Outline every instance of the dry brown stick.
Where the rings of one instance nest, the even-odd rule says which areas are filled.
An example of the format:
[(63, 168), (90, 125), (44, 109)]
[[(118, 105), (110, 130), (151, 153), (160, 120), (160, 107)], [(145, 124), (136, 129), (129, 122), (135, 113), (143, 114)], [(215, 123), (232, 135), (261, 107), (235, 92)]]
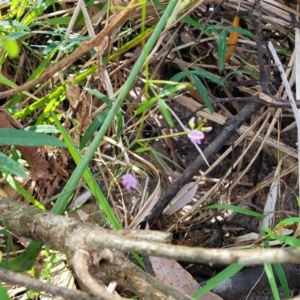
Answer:
[(31, 81), (27, 82), (20, 86), (0, 93), (0, 99), (10, 97), (16, 94), (29, 89), (42, 82), (47, 80), (57, 72), (62, 70), (68, 66), (72, 63), (77, 59), (81, 57), (87, 52), (93, 48), (101, 45), (102, 40), (107, 36), (109, 36), (112, 32), (114, 30), (127, 20), (133, 15), (134, 10), (137, 6), (138, 0), (131, 0), (129, 4), (125, 9), (120, 11), (110, 18), (111, 22), (91, 40), (83, 42), (81, 46), (68, 56), (54, 65), (47, 68), (43, 74), (37, 78)]
[(0, 279), (1, 281), (21, 286), (25, 286), (30, 289), (35, 291), (44, 292), (48, 293), (52, 295), (62, 297), (66, 299), (73, 300), (79, 300), (77, 299), (86, 300), (98, 300), (98, 297), (93, 297), (84, 292), (65, 288), (52, 284), (48, 282), (43, 282), (39, 280), (20, 274), (14, 272), (9, 270), (4, 269), (0, 269)]

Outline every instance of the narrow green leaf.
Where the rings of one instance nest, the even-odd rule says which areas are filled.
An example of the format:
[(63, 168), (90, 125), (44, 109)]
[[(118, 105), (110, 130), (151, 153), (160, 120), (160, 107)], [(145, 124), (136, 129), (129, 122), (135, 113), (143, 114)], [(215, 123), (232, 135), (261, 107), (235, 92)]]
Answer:
[(142, 147), (135, 149), (135, 151), (133, 152), (138, 153), (142, 153), (147, 151), (151, 151), (151, 149), (152, 148), (148, 147), (144, 146), (146, 147)]
[(187, 70), (185, 71), (183, 71), (178, 73), (171, 78), (170, 81), (174, 81), (175, 82), (179, 81), (184, 78), (189, 74), (189, 71)]
[(225, 57), (227, 45), (227, 35), (225, 30), (222, 30), (219, 37), (218, 46), (218, 51), (219, 67), (219, 71), (223, 71), (223, 70), (225, 66)]
[(206, 285), (205, 285), (191, 296), (194, 299), (198, 299), (203, 296), (214, 288), (216, 287), (223, 282), (227, 280), (234, 275), (240, 271), (244, 266), (245, 265), (236, 264), (232, 264), (225, 269), (209, 280), (207, 281)]
[(226, 26), (228, 27), (223, 28), (229, 32), (233, 31), (237, 32), (241, 35), (252, 37), (255, 37), (255, 35), (251, 32), (247, 30), (240, 27), (230, 26)]
[[(92, 173), (86, 165), (82, 165), (83, 171), (77, 169), (73, 172), (82, 172), (85, 180), (92, 194), (94, 195), (100, 206), (115, 229), (121, 229), (122, 227), (104, 195), (101, 190)], [(69, 152), (77, 165), (81, 164), (82, 158), (72, 140), (69, 136), (59, 121), (55, 114), (51, 113), (54, 119), (57, 127), (60, 131), (68, 147)], [(70, 197), (66, 197), (63, 192), (62, 195), (58, 198), (51, 211), (56, 214), (62, 214), (67, 205), (70, 200)], [(68, 181), (68, 191), (72, 191), (76, 189), (78, 184), (78, 179), (72, 179), (72, 175)]]
[[(189, 71), (183, 71), (181, 72), (180, 72), (173, 76), (169, 81), (172, 82), (178, 82), (184, 78), (189, 74)], [(168, 85), (165, 85), (162, 91), (163, 93), (166, 89), (167, 90), (173, 86), (170, 84), (166, 84)]]
[[(173, 86), (169, 85), (169, 84), (165, 86), (163, 90), (160, 92), (159, 97), (161, 98), (165, 97), (169, 97), (169, 98), (173, 96), (178, 94), (184, 90), (185, 90), (189, 87), (193, 87), (192, 86), (191, 84), (186, 82), (181, 83), (177, 83), (177, 81)], [(169, 88), (166, 88), (167, 87)]]
[(287, 299), (291, 298), (290, 288), (289, 287), (288, 283), (287, 278), (283, 269), (281, 265), (279, 264), (274, 264), (272, 265), (275, 272), (276, 273), (282, 287), (284, 294), (285, 298)]
[(163, 101), (160, 97), (158, 100), (158, 104), (163, 115), (166, 121), (170, 127), (174, 127), (174, 123), (168, 107), (164, 100)]
[(292, 225), (295, 223), (300, 223), (300, 217), (289, 217), (291, 218), (287, 218), (280, 221), (276, 226), (276, 228), (285, 227), (283, 226)]
[(252, 216), (260, 218), (264, 218), (264, 214), (252, 211), (251, 211), (247, 209), (232, 205), (224, 204), (213, 204), (200, 209), (200, 210), (213, 209), (225, 209), (229, 210), (246, 215)]
[(217, 76), (209, 72), (202, 70), (192, 70), (191, 73), (197, 75), (199, 77), (203, 77), (221, 86), (225, 86), (224, 82), (220, 80)]
[(140, 106), (139, 108), (134, 111), (135, 116), (136, 115), (140, 114), (144, 112), (157, 101), (157, 97), (154, 97), (145, 102), (141, 105)]
[(1, 128), (0, 131), (0, 145), (8, 145), (31, 146), (44, 146), (46, 145), (60, 147), (66, 147), (65, 143), (64, 143), (58, 139), (52, 136), (47, 135), (33, 132), (29, 132), (22, 130), (6, 128)]
[(48, 19), (45, 21), (39, 21), (35, 22), (35, 26), (40, 25), (48, 25), (46, 26), (53, 25), (69, 25), (70, 23), (71, 17), (57, 17), (55, 18)]
[(1, 74), (0, 75), (0, 83), (8, 86), (14, 88), (18, 86), (13, 82), (7, 78), (5, 77)]
[(274, 275), (271, 264), (264, 264), (264, 268), (269, 282), (274, 299), (275, 300), (280, 300), (280, 295), (279, 297), (278, 289)]
[(8, 21), (0, 21), (0, 26), (1, 28), (6, 27), (11, 27), (21, 29), (27, 31), (31, 31), (29, 27), (20, 22), (12, 20)]
[(1, 169), (5, 170), (11, 173), (21, 177), (23, 178), (27, 178), (28, 177), (23, 168), (16, 162), (4, 154), (0, 152), (0, 163)]
[(98, 91), (94, 89), (92, 89), (88, 87), (84, 87), (84, 90), (88, 91), (90, 93), (95, 96), (99, 99), (101, 100), (110, 107), (112, 106), (112, 102), (111, 99), (110, 99), (106, 96)]
[(93, 137), (94, 133), (98, 130), (105, 120), (107, 116), (109, 111), (107, 110), (105, 110), (96, 116), (85, 132), (80, 142), (79, 149), (82, 150), (85, 146), (89, 139)]
[(124, 125), (124, 119), (122, 114), (121, 111), (118, 111), (116, 114), (116, 118), (117, 132), (117, 136), (118, 138), (121, 133), (123, 129)]
[(300, 240), (297, 238), (290, 236), (281, 235), (275, 234), (271, 234), (270, 237), (277, 240), (281, 241), (287, 245), (289, 245), (295, 247), (300, 247)]
[(14, 32), (7, 35), (7, 38), (14, 41), (20, 40), (22, 38), (32, 33), (27, 31), (23, 31), (21, 32)]
[(25, 127), (24, 130), (29, 132), (44, 133), (59, 133), (59, 130), (53, 125), (36, 125), (32, 126)]
[(45, 210), (45, 207), (38, 201), (34, 198), (17, 182), (12, 176), (9, 172), (2, 170), (3, 178), (4, 176), (5, 180), (9, 183), (9, 185), (29, 202), (36, 206), (38, 208), (42, 210)]
[(202, 97), (205, 103), (205, 104), (212, 114), (213, 112), (214, 114), (214, 108), (211, 103), (210, 101), (205, 87), (197, 76), (192, 73), (191, 72), (191, 77), (194, 84), (195, 84), (196, 88)]

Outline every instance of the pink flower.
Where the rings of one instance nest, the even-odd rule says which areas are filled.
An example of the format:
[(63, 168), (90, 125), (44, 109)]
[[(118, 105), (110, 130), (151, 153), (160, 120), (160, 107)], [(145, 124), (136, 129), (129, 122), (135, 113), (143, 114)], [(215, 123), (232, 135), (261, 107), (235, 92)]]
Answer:
[(122, 182), (123, 186), (127, 189), (134, 188), (136, 188), (137, 182), (137, 181), (131, 174), (127, 173), (122, 176)]
[(192, 142), (193, 143), (196, 145), (196, 144), (200, 145), (202, 140), (206, 137), (205, 136), (203, 132), (198, 130), (193, 130), (189, 132), (188, 136)]

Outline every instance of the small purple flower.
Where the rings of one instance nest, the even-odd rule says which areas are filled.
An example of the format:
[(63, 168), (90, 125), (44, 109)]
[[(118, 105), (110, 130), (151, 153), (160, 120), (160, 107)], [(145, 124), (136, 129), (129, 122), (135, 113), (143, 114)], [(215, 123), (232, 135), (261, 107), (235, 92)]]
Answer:
[(122, 176), (122, 182), (123, 186), (127, 189), (134, 188), (136, 188), (137, 182), (137, 181), (131, 174), (127, 173)]
[(196, 144), (200, 145), (201, 143), (201, 139), (202, 141), (205, 137), (204, 133), (201, 131), (197, 130), (193, 130), (189, 132), (188, 136), (192, 142), (193, 143), (196, 145)]

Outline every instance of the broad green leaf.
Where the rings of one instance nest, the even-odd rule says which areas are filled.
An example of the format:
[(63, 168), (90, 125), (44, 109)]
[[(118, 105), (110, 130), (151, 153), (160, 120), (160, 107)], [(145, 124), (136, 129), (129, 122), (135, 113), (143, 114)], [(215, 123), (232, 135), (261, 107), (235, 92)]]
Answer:
[(222, 30), (219, 37), (218, 46), (218, 51), (219, 67), (219, 71), (223, 71), (223, 70), (225, 66), (225, 57), (227, 45), (227, 35), (225, 30)]
[(8, 295), (7, 291), (0, 282), (0, 299), (3, 300), (10, 300), (9, 296)]
[(194, 293), (191, 297), (194, 299), (198, 299), (203, 296), (214, 288), (221, 284), (223, 282), (224, 282), (237, 273), (244, 267), (244, 265), (236, 264), (232, 264), (225, 269), (209, 280), (207, 282), (201, 289)]
[(45, 145), (61, 147), (66, 147), (65, 143), (64, 143), (58, 139), (52, 136), (47, 135), (33, 132), (29, 132), (22, 130), (6, 128), (1, 128), (0, 131), (0, 145), (8, 145), (31, 146), (45, 146)]
[(160, 98), (158, 100), (158, 104), (163, 115), (166, 121), (170, 127), (174, 127), (174, 123), (168, 107), (165, 102), (165, 101)]
[(0, 152), (0, 167), (1, 169), (21, 177), (24, 178), (28, 178), (28, 177), (23, 168), (16, 162), (4, 154)]
[(207, 107), (210, 111), (210, 113), (214, 113), (214, 108), (211, 103), (208, 97), (208, 95), (205, 87), (200, 80), (195, 74), (191, 73), (191, 77), (194, 84), (195, 84), (196, 88), (202, 97)]
[(252, 216), (260, 218), (264, 218), (264, 214), (256, 212), (240, 207), (234, 205), (224, 204), (214, 204), (205, 207), (199, 210), (214, 209), (225, 209), (229, 210), (246, 215)]
[(105, 110), (96, 116), (85, 132), (80, 142), (79, 149), (82, 150), (85, 146), (89, 139), (93, 137), (95, 132), (98, 130), (105, 120), (106, 116), (107, 118), (108, 110)]

